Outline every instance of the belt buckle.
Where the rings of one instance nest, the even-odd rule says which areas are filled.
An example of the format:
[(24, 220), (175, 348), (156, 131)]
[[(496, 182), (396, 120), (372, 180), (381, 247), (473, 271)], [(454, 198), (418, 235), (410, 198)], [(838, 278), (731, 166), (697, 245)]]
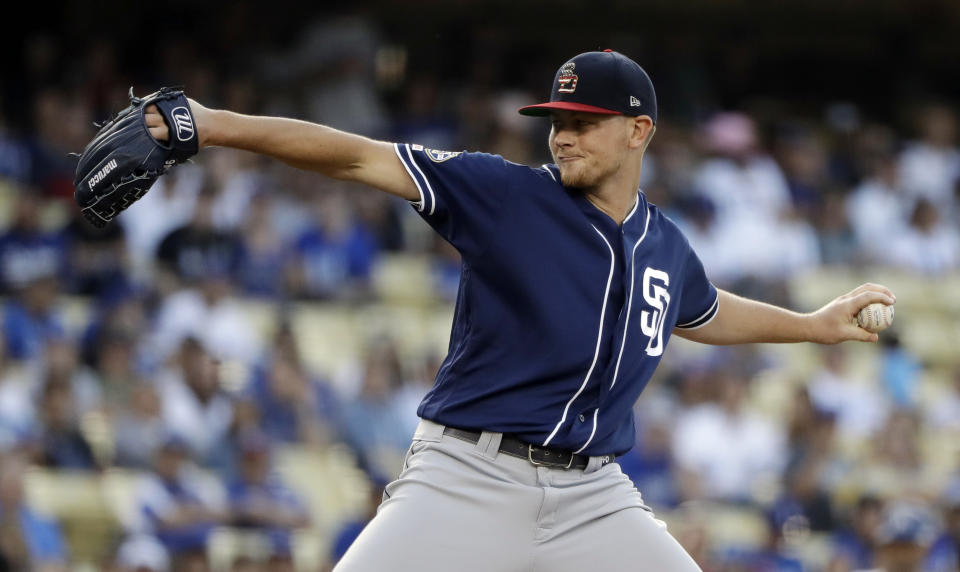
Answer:
[(565, 470), (569, 470), (574, 460), (575, 455), (570, 452), (570, 458), (566, 466), (561, 463), (539, 462), (533, 459), (532, 454), (535, 447), (540, 448), (532, 444), (528, 444), (528, 461), (535, 466), (557, 467)]

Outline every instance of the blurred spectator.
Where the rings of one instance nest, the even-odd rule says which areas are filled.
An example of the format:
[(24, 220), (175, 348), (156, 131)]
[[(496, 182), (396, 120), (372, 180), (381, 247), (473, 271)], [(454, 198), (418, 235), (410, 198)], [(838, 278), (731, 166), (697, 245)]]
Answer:
[(119, 44), (115, 39), (100, 38), (91, 40), (90, 44), (83, 47), (82, 62), (81, 66), (84, 74), (84, 81), (82, 86), (78, 86), (78, 91), (82, 90), (84, 99), (89, 102), (93, 117), (102, 119), (110, 116), (112, 110), (119, 109), (127, 104), (126, 91), (128, 85), (123, 76), (123, 70), (119, 69), (121, 63), (118, 52)]
[(845, 215), (854, 231), (860, 249), (872, 263), (888, 264), (888, 252), (893, 242), (899, 239), (906, 230), (908, 213), (912, 201), (902, 192), (898, 178), (898, 159), (891, 148), (883, 151), (869, 155), (866, 161), (868, 170), (866, 178), (846, 198)]
[(901, 168), (900, 175), (901, 185), (912, 198), (925, 200), (941, 211), (948, 212), (954, 205), (954, 191), (957, 181), (960, 177), (960, 150), (956, 148), (957, 116), (951, 106), (940, 104), (929, 104), (920, 109), (916, 117), (917, 140), (911, 142), (903, 151), (900, 157)]
[(193, 455), (204, 464), (225, 462), (224, 456), (230, 452), (222, 450), (233, 420), (233, 406), (230, 398), (221, 390), (219, 378), (219, 364), (199, 340), (187, 337), (180, 345), (174, 365), (160, 374), (156, 382), (161, 402), (162, 417), (167, 428), (183, 439)]
[(270, 216), (272, 229), (286, 246), (286, 254), (288, 258), (293, 252), (293, 247), (298, 237), (316, 224), (316, 217), (309, 205), (318, 198), (316, 194), (327, 192), (330, 181), (312, 172), (295, 169), (272, 161), (268, 166), (271, 184), (261, 192), (269, 194), (271, 203)]
[(826, 105), (822, 116), (830, 138), (828, 165), (830, 177), (836, 184), (849, 188), (856, 185), (862, 177), (863, 173), (860, 154), (862, 150), (858, 145), (862, 137), (873, 129), (873, 125), (865, 125), (863, 114), (858, 103), (846, 101), (835, 101)]
[(244, 295), (262, 298), (275, 299), (281, 298), (285, 295), (284, 271), (289, 255), (289, 247), (275, 227), (272, 215), (274, 200), (272, 191), (262, 191), (251, 196), (249, 209), (240, 234), (242, 245), (242, 254), (238, 274), (238, 287)]
[[(666, 211), (670, 211), (674, 200), (691, 198), (698, 195), (694, 180), (701, 158), (694, 148), (692, 138), (688, 130), (681, 126), (664, 124), (657, 129), (656, 138), (657, 144), (648, 148), (644, 161), (642, 179), (641, 185), (650, 198), (657, 197), (653, 202)], [(662, 186), (664, 190), (659, 193), (653, 189)], [(648, 167), (647, 155), (653, 160)]]
[(330, 191), (317, 194), (312, 204), (315, 218), (313, 225), (298, 238), (294, 247), (294, 258), (288, 271), (292, 292), (301, 297), (316, 298), (335, 298), (360, 299), (369, 296), (372, 267), (377, 255), (377, 247), (371, 233), (352, 212), (351, 206), (342, 192)]
[(950, 381), (945, 395), (940, 396), (927, 406), (927, 420), (935, 430), (960, 431), (960, 367), (954, 367), (950, 374)]
[(808, 218), (816, 211), (828, 186), (829, 179), (827, 150), (823, 139), (808, 126), (797, 124), (788, 124), (780, 129), (774, 144), (778, 163), (782, 167), (793, 206)]
[[(530, 165), (536, 164), (540, 154), (533, 144), (532, 135), (536, 127), (535, 123), (528, 121), (515, 111), (521, 107), (535, 103), (536, 98), (527, 93), (519, 91), (507, 91), (496, 96), (494, 102), (493, 125), (494, 129), (489, 146), (483, 147), (487, 152), (500, 155), (508, 161), (521, 164)], [(649, 166), (651, 171), (654, 159), (644, 165), (645, 171)]]
[(91, 371), (78, 363), (75, 346), (69, 340), (56, 340), (48, 344), (44, 362), (39, 371), (42, 381), (36, 388), (36, 418), (38, 435), (40, 440), (40, 462), (48, 466), (70, 469), (92, 469), (99, 465), (90, 442), (82, 430), (82, 421), (85, 416), (101, 408), (101, 389)]
[(858, 441), (868, 437), (881, 427), (885, 419), (889, 406), (877, 391), (876, 385), (860, 379), (850, 372), (846, 347), (841, 345), (821, 347), (822, 365), (811, 377), (808, 386), (810, 396), (816, 409), (836, 414), (839, 437), (844, 440)]
[(172, 231), (163, 238), (157, 250), (157, 259), (163, 270), (173, 276), (178, 284), (192, 286), (207, 278), (214, 276), (230, 279), (235, 276), (240, 264), (241, 248), (238, 236), (232, 232), (218, 230), (213, 223), (213, 203), (216, 191), (210, 186), (205, 186), (197, 196), (191, 220), (187, 224)]
[(0, 181), (7, 178), (20, 184), (27, 184), (33, 179), (31, 149), (26, 141), (11, 130), (3, 114), (4, 108), (2, 99), (0, 99)]
[(272, 73), (279, 74), (285, 71), (302, 82), (309, 119), (345, 131), (376, 137), (386, 134), (387, 117), (376, 91), (374, 81), (374, 55), (379, 43), (375, 29), (367, 19), (353, 16), (329, 17), (323, 16), (306, 26), (296, 53), (283, 59), (290, 63), (286, 70), (272, 61)]
[(118, 216), (117, 221), (123, 226), (134, 279), (141, 284), (152, 280), (155, 267), (157, 250), (162, 240), (174, 230), (189, 222), (192, 218), (196, 199), (205, 180), (204, 169), (199, 165), (185, 164), (171, 170), (156, 181), (149, 192)]
[(865, 495), (860, 498), (853, 509), (848, 526), (841, 529), (833, 535), (833, 554), (826, 569), (827, 572), (851, 572), (857, 570), (867, 570), (876, 568), (876, 552), (879, 541), (879, 533), (883, 520), (883, 502), (879, 497)]
[(43, 203), (34, 190), (24, 190), (16, 197), (10, 225), (0, 237), (0, 286), (5, 294), (13, 293), (28, 287), (32, 282), (44, 278), (64, 278), (67, 260), (67, 249), (63, 238), (55, 233), (44, 230), (41, 225), (41, 211)]
[(155, 535), (164, 546), (172, 558), (172, 570), (206, 570), (206, 546), (211, 533), (216, 525), (227, 522), (228, 517), (226, 495), (219, 481), (200, 471), (188, 462), (189, 448), (186, 442), (174, 435), (170, 435), (154, 453), (154, 472), (144, 477), (137, 486), (136, 497), (141, 517), (135, 528), (140, 532)]
[(459, 252), (447, 241), (438, 235), (432, 238), (432, 247), (431, 270), (434, 295), (451, 303), (455, 301), (459, 292), (462, 263)]
[(86, 296), (95, 296), (127, 281), (126, 245), (124, 227), (118, 224), (110, 224), (103, 228), (94, 227), (85, 220), (78, 209), (73, 207), (70, 220), (62, 232), (62, 238), (69, 263), (68, 271), (70, 292)]
[(409, 426), (405, 412), (399, 410), (400, 403), (397, 398), (397, 392), (403, 382), (403, 375), (396, 348), (391, 340), (379, 340), (368, 348), (362, 371), (362, 380), (359, 394), (343, 404), (341, 416), (344, 438), (357, 454), (362, 467), (369, 473), (394, 474), (399, 468), (412, 436), (408, 431)]
[(81, 417), (100, 408), (100, 389), (95, 378), (89, 370), (78, 365), (74, 346), (70, 341), (62, 339), (49, 342), (44, 355), (45, 359), (19, 368), (12, 368), (4, 362), (5, 369), (0, 385), (0, 427), (9, 431), (18, 439), (29, 440), (36, 449), (37, 458), (48, 465), (74, 468), (89, 468), (93, 466), (90, 446), (79, 431)]
[(718, 113), (703, 126), (702, 141), (704, 148), (713, 156), (702, 163), (694, 181), (694, 186), (718, 207), (718, 214), (721, 224), (741, 222), (755, 217), (774, 221), (790, 204), (790, 193), (784, 174), (771, 157), (764, 153), (759, 141), (754, 121), (745, 114), (732, 112)]
[(28, 570), (36, 572), (66, 572), (68, 561), (67, 548), (59, 528), (56, 523), (39, 514), (27, 504), (24, 491), (24, 480), (26, 468), (25, 460), (13, 454), (5, 454), (0, 460), (0, 569), (13, 571)]
[(433, 386), (437, 373), (445, 358), (444, 354), (433, 351), (427, 351), (420, 359), (413, 362), (414, 366), (412, 374), (404, 380), (400, 388), (396, 391), (395, 398), (398, 410), (405, 419), (406, 423), (405, 434), (413, 435), (420, 421), (417, 411), (422, 400)]
[(862, 459), (858, 459), (858, 470), (857, 481), (859, 486), (890, 498), (932, 499), (943, 486), (946, 475), (940, 473), (939, 468), (926, 462), (922, 455), (920, 426), (921, 420), (919, 415), (916, 411), (900, 409), (891, 412), (883, 428), (874, 437), (873, 446)]
[(102, 405), (105, 413), (109, 416), (113, 416), (130, 407), (132, 392), (142, 376), (135, 370), (135, 339), (119, 332), (111, 332), (100, 337), (94, 364), (101, 389), (103, 394)]
[(889, 504), (885, 507), (883, 521), (878, 531), (878, 545), (876, 559), (876, 566), (885, 572), (915, 572), (920, 570), (927, 552), (936, 534), (936, 524), (929, 508), (918, 502), (898, 501)]
[(831, 413), (818, 410), (814, 407), (805, 388), (800, 386), (795, 392), (789, 424), (790, 439), (790, 457), (782, 478), (784, 486), (780, 497), (775, 504), (775, 511), (783, 518), (796, 515), (803, 518), (808, 528), (817, 532), (831, 531), (834, 527), (833, 510), (829, 494), (832, 486), (838, 481), (845, 471), (836, 448), (835, 437), (836, 427), (835, 416)]
[(26, 437), (34, 430), (35, 418), (35, 394), (38, 384), (37, 366), (27, 367), (22, 366), (17, 367), (7, 359), (5, 344), (0, 343), (0, 434), (13, 441), (17, 441)]
[(933, 543), (930, 548), (923, 567), (923, 572), (954, 572), (960, 569), (960, 498), (947, 498), (945, 506), (943, 507), (945, 524), (944, 529)]
[(248, 392), (259, 411), (261, 429), (274, 440), (287, 443), (327, 444), (336, 437), (336, 422), (339, 412), (336, 395), (326, 382), (310, 374), (300, 358), (292, 328), (288, 324), (279, 328), (275, 341), (274, 350), (264, 364), (255, 368)]
[(403, 90), (405, 100), (403, 104), (404, 114), (393, 122), (393, 141), (421, 144), (428, 148), (441, 149), (454, 149), (459, 143), (456, 139), (457, 123), (441, 100), (441, 88), (438, 77), (431, 74), (421, 72), (409, 79), (407, 88)]
[[(80, 346), (82, 361), (94, 368), (100, 368), (99, 355), (106, 340), (128, 340), (135, 346), (139, 343), (142, 336), (148, 329), (148, 320), (147, 297), (144, 292), (133, 286), (127, 281), (99, 290), (96, 298), (91, 301), (89, 322), (81, 337)], [(129, 367), (139, 366), (138, 355), (130, 355)]]
[(97, 376), (93, 369), (79, 362), (77, 346), (71, 339), (65, 338), (52, 340), (47, 344), (40, 372), (48, 382), (61, 382), (69, 386), (73, 396), (73, 400), (78, 413), (82, 415), (101, 408), (102, 404), (102, 388), (98, 382)]
[(350, 197), (354, 205), (358, 219), (374, 234), (374, 241), (381, 250), (393, 252), (403, 250), (405, 246), (403, 222), (403, 217), (410, 217), (411, 213), (407, 202), (384, 193), (365, 188), (352, 190)]
[(849, 221), (844, 212), (844, 197), (839, 192), (833, 191), (824, 194), (812, 215), (815, 222), (820, 248), (820, 260), (823, 265), (844, 265), (857, 261), (858, 249), (858, 242)]
[[(72, 198), (74, 191), (73, 183), (76, 163), (67, 153), (81, 151), (95, 132), (90, 126), (91, 122), (90, 110), (83, 99), (74, 96), (62, 88), (46, 87), (37, 92), (32, 100), (34, 125), (37, 137), (34, 149), (34, 181), (42, 190), (46, 196), (68, 199)], [(60, 57), (54, 55), (54, 61), (58, 61)]]
[(785, 438), (780, 427), (751, 412), (745, 402), (748, 389), (748, 380), (730, 371), (717, 374), (720, 396), (718, 402), (696, 406), (679, 414), (673, 436), (673, 453), (679, 468), (680, 484), (684, 497), (688, 499), (710, 498), (731, 501), (749, 501), (775, 482), (786, 461), (787, 452)]
[(115, 561), (115, 572), (170, 572), (170, 558), (164, 546), (154, 537), (147, 535), (133, 535), (124, 541), (118, 550)]
[(378, 508), (383, 500), (384, 490), (388, 483), (382, 479), (374, 479), (370, 484), (364, 512), (355, 518), (342, 523), (332, 536), (333, 540), (330, 547), (329, 564), (333, 567), (343, 556), (362, 531), (377, 513)]
[(15, 297), (8, 298), (3, 308), (3, 337), (7, 344), (6, 355), (13, 360), (36, 360), (41, 358), (46, 344), (65, 335), (65, 329), (58, 306), (58, 286), (55, 278), (51, 276), (38, 277), (22, 287)]
[(680, 500), (680, 493), (674, 468), (673, 454), (671, 449), (672, 421), (668, 413), (664, 412), (658, 416), (650, 415), (652, 408), (646, 408), (647, 416), (638, 417), (637, 443), (633, 449), (617, 459), (622, 471), (633, 481), (645, 504), (655, 509), (676, 507)]
[(880, 369), (882, 382), (889, 399), (895, 407), (907, 409), (915, 407), (917, 403), (923, 367), (918, 357), (901, 344), (899, 337), (895, 331), (887, 331), (880, 339), (882, 348)]
[(197, 288), (182, 290), (166, 297), (157, 311), (153, 332), (149, 338), (147, 347), (154, 360), (161, 362), (174, 353), (183, 340), (190, 337), (200, 340), (217, 359), (237, 361), (248, 365), (260, 352), (260, 339), (241, 301), (232, 296), (232, 285), (226, 276), (208, 275), (202, 280)]
[(674, 202), (678, 207), (682, 218), (678, 221), (691, 246), (701, 259), (711, 280), (717, 284), (730, 286), (743, 276), (743, 270), (739, 254), (726, 243), (723, 231), (717, 220), (717, 208), (711, 200), (703, 196), (695, 194), (687, 197), (677, 197)]
[[(726, 252), (737, 253), (739, 275), (767, 279), (781, 279), (786, 275), (818, 264), (819, 252), (815, 234), (809, 224), (792, 214), (790, 190), (781, 168), (760, 147), (753, 119), (743, 114), (729, 112), (717, 114), (703, 127), (702, 140), (704, 147), (712, 156), (700, 165), (694, 180), (694, 188), (716, 207), (716, 234)], [(708, 257), (704, 262), (708, 270), (712, 264)]]
[(756, 551), (746, 555), (744, 566), (746, 570), (761, 572), (771, 571), (782, 572), (805, 572), (804, 562), (793, 553), (798, 552), (790, 545), (795, 537), (802, 536), (808, 532), (807, 521), (795, 515), (787, 515), (774, 513), (766, 516), (767, 533), (765, 544)]
[(40, 425), (39, 462), (44, 466), (72, 470), (92, 470), (98, 465), (92, 447), (81, 429), (79, 416), (75, 406), (75, 397), (70, 383), (64, 380), (48, 377), (42, 388), (38, 408), (38, 420)]
[(960, 235), (933, 203), (922, 197), (913, 206), (909, 220), (909, 224), (898, 239), (889, 243), (887, 257), (890, 263), (905, 270), (926, 275), (940, 275), (956, 269), (960, 264)]
[(305, 505), (282, 481), (272, 469), (271, 447), (267, 436), (256, 432), (248, 432), (239, 436), (240, 469), (238, 477), (228, 486), (228, 494), (232, 515), (232, 524), (237, 527), (256, 530), (268, 539), (275, 559), (284, 558), (289, 559), (291, 554), (291, 533), (293, 529), (309, 526), (310, 520)]
[(710, 516), (700, 501), (687, 501), (680, 505), (674, 513), (670, 525), (670, 532), (704, 572), (718, 572), (722, 569), (712, 553), (716, 547), (709, 525)]
[(140, 382), (131, 385), (129, 400), (126, 406), (113, 416), (113, 424), (115, 455), (115, 463), (121, 466), (142, 469), (147, 469), (151, 465), (153, 453), (161, 444), (168, 432), (162, 416), (162, 405), (156, 388), (152, 383)]
[(210, 217), (214, 227), (228, 235), (238, 231), (247, 218), (253, 197), (262, 190), (264, 176), (259, 168), (260, 164), (267, 159), (254, 154), (228, 148), (219, 148), (210, 154), (205, 165), (210, 187), (217, 190), (212, 196), (211, 213)]

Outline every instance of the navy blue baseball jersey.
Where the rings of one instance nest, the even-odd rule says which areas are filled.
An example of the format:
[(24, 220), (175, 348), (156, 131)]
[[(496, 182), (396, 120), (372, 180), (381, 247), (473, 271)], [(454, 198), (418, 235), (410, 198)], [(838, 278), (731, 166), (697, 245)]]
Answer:
[(410, 144), (397, 144), (394, 148), (422, 196), (414, 205), (422, 217), (462, 254), (462, 271), (448, 353), (433, 386), (417, 410), (421, 417), (454, 427), (510, 433), (528, 442), (589, 455), (622, 454), (634, 445), (633, 405), (654, 372), (674, 328), (695, 328), (707, 324), (717, 313), (718, 293), (706, 276), (702, 264), (677, 226), (638, 190), (636, 204), (620, 226), (592, 204), (582, 192), (562, 186), (555, 164), (534, 168), (509, 162), (496, 155), (437, 151)]

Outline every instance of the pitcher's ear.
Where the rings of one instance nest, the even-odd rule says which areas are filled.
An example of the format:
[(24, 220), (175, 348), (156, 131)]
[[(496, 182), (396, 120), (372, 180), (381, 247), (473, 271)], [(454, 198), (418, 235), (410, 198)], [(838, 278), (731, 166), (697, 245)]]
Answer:
[(645, 114), (637, 117), (631, 118), (633, 127), (631, 138), (631, 148), (640, 148), (644, 151), (652, 138), (655, 131), (656, 127), (651, 118)]

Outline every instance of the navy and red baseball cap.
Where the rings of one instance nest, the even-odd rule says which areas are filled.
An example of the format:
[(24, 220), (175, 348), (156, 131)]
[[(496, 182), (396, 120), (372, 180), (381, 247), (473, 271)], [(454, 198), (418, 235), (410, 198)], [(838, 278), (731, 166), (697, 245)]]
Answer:
[(531, 116), (546, 116), (554, 109), (614, 115), (640, 116), (648, 115), (655, 125), (657, 118), (657, 103), (653, 85), (647, 73), (633, 60), (616, 51), (604, 50), (579, 54), (562, 65), (556, 73), (549, 102), (519, 108), (519, 113)]

